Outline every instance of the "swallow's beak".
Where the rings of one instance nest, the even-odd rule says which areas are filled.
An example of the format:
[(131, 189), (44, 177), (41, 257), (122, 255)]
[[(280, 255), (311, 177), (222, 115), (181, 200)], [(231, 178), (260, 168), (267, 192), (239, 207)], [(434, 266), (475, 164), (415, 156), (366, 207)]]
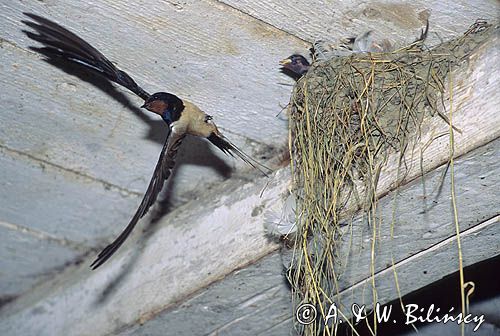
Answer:
[(292, 61), (291, 62), (290, 58), (287, 58), (282, 60), (278, 63), (282, 66), (284, 66), (291, 63)]
[(142, 108), (148, 108), (149, 104), (145, 102), (141, 107)]

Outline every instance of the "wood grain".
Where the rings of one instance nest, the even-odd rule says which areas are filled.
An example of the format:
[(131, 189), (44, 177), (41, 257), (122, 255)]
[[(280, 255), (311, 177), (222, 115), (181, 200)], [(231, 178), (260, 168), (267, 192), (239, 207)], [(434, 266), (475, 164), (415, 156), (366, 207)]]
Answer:
[[(221, 1), (248, 14), (311, 43), (318, 39), (335, 42), (340, 38), (349, 37), (354, 37), (369, 30), (375, 30), (385, 36), (395, 44), (400, 46), (412, 42), (418, 36), (428, 17), (430, 22), (430, 32), (427, 40), (430, 46), (463, 34), (476, 19), (498, 20), (499, 2), (491, 0), (426, 1), (422, 0), (397, 2), (385, 0), (375, 1), (323, 1), (319, 0), (303, 1), (286, 0), (282, 1), (248, 0), (223, 0)], [(305, 55), (308, 50), (300, 50)]]

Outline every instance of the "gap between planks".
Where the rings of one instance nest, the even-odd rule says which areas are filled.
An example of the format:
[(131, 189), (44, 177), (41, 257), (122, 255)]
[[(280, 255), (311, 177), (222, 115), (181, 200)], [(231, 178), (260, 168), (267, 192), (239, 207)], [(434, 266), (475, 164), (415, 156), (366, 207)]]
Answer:
[(277, 26), (271, 23), (259, 18), (232, 5), (224, 2), (220, 0), (213, 0), (213, 2), (217, 4), (230, 9), (248, 17), (274, 29), (287, 35), (291, 36), (304, 43), (311, 45), (313, 43), (310, 41), (306, 40), (291, 32)]
[[(424, 257), (447, 245), (452, 244), (457, 240), (457, 235), (453, 235), (413, 255), (394, 264), (394, 266), (391, 265), (384, 269), (377, 272), (372, 276), (366, 278), (339, 292), (337, 296), (342, 296), (348, 292), (353, 291), (362, 286), (372, 283), (375, 278), (375, 281), (390, 272), (396, 271), (407, 264)], [(500, 222), (500, 215), (496, 215), (496, 216), (460, 232), (460, 239), (479, 233), (483, 230)]]
[(60, 245), (65, 246), (77, 251), (84, 252), (88, 251), (88, 247), (71, 240), (60, 238), (45, 232), (26, 227), (12, 223), (6, 222), (0, 220), (0, 227), (6, 228), (6, 229), (22, 233), (23, 234), (27, 234), (37, 239), (47, 241), (54, 242)]
[(37, 157), (32, 155), (0, 144), (0, 151), (8, 152), (9, 155), (14, 156), (20, 157), (34, 161), (36, 163), (48, 166), (55, 170), (59, 171), (63, 171), (87, 180), (93, 181), (103, 185), (107, 189), (118, 191), (127, 195), (138, 196), (142, 196), (143, 193), (133, 191), (128, 189), (95, 177), (83, 173), (54, 163)]

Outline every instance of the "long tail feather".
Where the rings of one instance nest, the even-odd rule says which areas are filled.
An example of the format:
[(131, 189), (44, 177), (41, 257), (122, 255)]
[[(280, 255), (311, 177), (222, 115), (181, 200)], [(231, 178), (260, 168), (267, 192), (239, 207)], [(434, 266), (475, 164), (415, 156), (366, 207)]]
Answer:
[[(269, 172), (273, 171), (272, 170), (251, 157), (245, 153), (235, 145), (221, 135), (217, 135), (213, 132), (207, 139), (213, 144), (226, 154), (234, 157), (235, 155), (243, 161), (255, 169), (259, 171), (265, 176), (267, 177)], [(267, 170), (267, 172), (263, 170)]]

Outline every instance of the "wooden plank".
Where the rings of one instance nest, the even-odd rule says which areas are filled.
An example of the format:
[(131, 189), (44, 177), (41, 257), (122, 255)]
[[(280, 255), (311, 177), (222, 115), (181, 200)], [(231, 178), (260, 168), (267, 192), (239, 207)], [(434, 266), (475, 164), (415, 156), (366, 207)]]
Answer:
[[(450, 172), (442, 182), (444, 167), (440, 167), (424, 176), (426, 191), (423, 190), (422, 180), (418, 179), (398, 190), (396, 195), (392, 192), (379, 201), (377, 215), (375, 273), (385, 269), (394, 257), (394, 262), (400, 262), (453, 236), (455, 232), (451, 203)], [(498, 190), (500, 190), (500, 164), (498, 160), (500, 153), (500, 140), (496, 140), (472, 152), (455, 162), (455, 182), (458, 212), (461, 231), (469, 230), (499, 213), (498, 202)], [(371, 275), (371, 247), (373, 232), (363, 219), (357, 219), (352, 226), (352, 235), (345, 231), (342, 252), (342, 262), (345, 266), (346, 275), (340, 279), (340, 290), (359, 282)], [(497, 251), (492, 249), (490, 257)], [(393, 237), (390, 236), (393, 228)]]
[[(10, 334), (15, 331), (26, 334), (48, 335), (77, 334), (88, 335), (109, 333), (125, 325), (150, 319), (158, 312), (224, 276), (248, 261), (258, 259), (276, 249), (277, 245), (268, 239), (264, 233), (262, 213), (280, 201), (280, 196), (287, 188), (290, 175), (286, 167), (271, 180), (260, 178), (241, 186), (239, 181), (227, 181), (198, 200), (179, 207), (168, 216), (168, 221), (156, 225), (154, 235), (145, 235), (136, 230), (121, 250), (102, 268), (95, 272), (89, 270), (87, 261), (82, 265), (69, 268), (58, 278), (6, 307), (0, 320), (0, 334)], [(65, 319), (51, 319), (63, 313)], [(54, 321), (46, 324), (47, 318)]]
[[(227, 136), (250, 154), (286, 141), (286, 121), (275, 117), (280, 106), (286, 103), (290, 86), (267, 84), (291, 81), (278, 72), (279, 46), (292, 44), (301, 45), (299, 40), (220, 4), (194, 1), (185, 2), (182, 8), (154, 1), (144, 1), (139, 15), (136, 6), (107, 1), (96, 1), (91, 4), (60, 1), (56, 3), (5, 3), (0, 14), (1, 79), (2, 92), (0, 102), (5, 112), (0, 115), (0, 170), (4, 176), (0, 184), (0, 220), (22, 237), (28, 229), (41, 235), (54, 238), (53, 244), (67, 243), (94, 249), (107, 243), (120, 232), (132, 216), (149, 181), (163, 143), (166, 130), (163, 121), (146, 114), (138, 108), (138, 98), (100, 80), (92, 84), (43, 61), (41, 56), (27, 49), (37, 43), (25, 37), (22, 11), (33, 12), (61, 23), (94, 44), (149, 91), (168, 90), (197, 102), (213, 115)], [(243, 164), (224, 155), (205, 141), (188, 138), (178, 154), (178, 165), (164, 193), (172, 204), (177, 205), (205, 195), (211, 183), (218, 183), (230, 177), (232, 168), (248, 170)], [(58, 263), (46, 262), (46, 267), (31, 268), (43, 276), (66, 264), (58, 259)], [(14, 274), (32, 274), (29, 265), (21, 263), (17, 266), (9, 263), (7, 272)], [(52, 258), (51, 251), (40, 248), (40, 260)], [(159, 206), (154, 213), (165, 214), (167, 206)], [(29, 289), (20, 283), (14, 292), (22, 292)], [(249, 56), (257, 58), (256, 62), (241, 62)], [(238, 172), (232, 176), (247, 178), (245, 174)], [(16, 253), (25, 255), (20, 245)], [(90, 77), (76, 71), (84, 80)], [(257, 173), (253, 170), (248, 176), (252, 177)]]
[[(219, 199), (201, 200), (192, 207), (185, 206), (175, 211), (170, 217), (172, 225), (160, 227), (155, 235), (147, 240), (148, 247), (135, 252), (121, 251), (107, 267), (99, 272), (89, 274), (86, 266), (66, 272), (64, 280), (60, 280), (57, 291), (33, 303), (28, 296), (24, 298), (25, 302), (18, 303), (10, 309), (18, 314), (5, 314), (0, 325), (0, 332), (8, 334), (14, 329), (29, 333), (36, 329), (38, 334), (63, 334), (72, 331), (84, 330), (90, 334), (106, 330), (111, 331), (129, 324), (153, 318), (157, 313), (188, 294), (192, 288), (189, 284), (209, 283), (258, 251), (263, 253), (273, 248), (263, 243), (266, 239), (262, 234), (262, 217), (252, 215), (271, 207), (279, 200), (277, 196), (286, 188), (287, 174), (278, 176), (266, 190), (263, 200), (258, 198), (261, 188), (255, 188), (250, 185), (240, 188), (222, 186), (227, 194)], [(494, 191), (493, 187), (498, 183), (498, 163), (494, 160), (498, 155), (498, 141), (456, 160), (457, 179), (457, 197), (463, 213), (477, 217), (487, 206), (479, 196), (495, 200), (490, 193), (476, 189), (479, 180), (483, 188)], [(423, 203), (421, 185), (417, 181), (400, 190), (400, 198), (414, 212), (398, 207), (412, 233), (415, 228), (415, 217), (427, 220), (425, 214), (417, 215), (421, 208), (415, 207), (415, 198)], [(50, 330), (41, 328), (50, 317), (63, 311), (67, 319), (50, 324)], [(438, 216), (449, 205), (447, 194), (444, 190), (441, 196), (445, 199), (434, 210)], [(386, 208), (387, 213), (391, 213), (393, 195), (389, 194), (380, 204), (380, 208)], [(432, 177), (426, 177), (429, 188), (440, 177), (440, 171), (434, 171)], [(453, 227), (448, 223), (447, 228), (451, 233), (444, 232), (442, 240), (453, 235)], [(439, 222), (430, 222), (430, 228), (440, 231)], [(369, 263), (364, 263), (364, 275), (369, 274)], [(356, 227), (361, 231), (369, 234), (365, 225)], [(409, 239), (401, 234), (398, 227), (396, 231), (399, 238)], [(133, 240), (129, 245), (137, 248), (138, 242)], [(387, 238), (384, 226), (380, 236)], [(244, 201), (245, 196), (251, 198), (250, 204)], [(104, 295), (108, 289), (112, 287), (111, 294)], [(431, 238), (424, 235), (422, 242)], [(85, 315), (85, 321), (76, 318)], [(241, 320), (243, 326), (249, 321)], [(360, 265), (351, 266), (351, 271)], [(412, 242), (418, 245), (419, 239)], [(170, 285), (165, 286), (166, 278)], [(44, 293), (52, 292), (45, 288)], [(380, 260), (384, 255), (380, 251)], [(422, 234), (427, 233), (424, 227)]]
[[(282, 273), (281, 256), (277, 252), (258, 262), (232, 274), (176, 306), (162, 312), (143, 324), (139, 322), (115, 332), (124, 335), (153, 335), (157, 334), (186, 335), (206, 335), (210, 331), (216, 331), (221, 335), (292, 335), (294, 320), (289, 292)], [(443, 233), (443, 238), (432, 246), (427, 238), (414, 240), (416, 245), (424, 241), (430, 248), (422, 250), (419, 244), (414, 249), (417, 253), (410, 257), (402, 259), (396, 266), (402, 292), (407, 293), (434, 281), (456, 270), (456, 264), (450, 260), (457, 261), (455, 240), (452, 224), (434, 221), (449, 219), (449, 212), (443, 210), (449, 208), (449, 190), (443, 190), (437, 206), (425, 214), (419, 212), (423, 202), (421, 181), (416, 181), (399, 190), (398, 224), (396, 231), (419, 227), (424, 220), (435, 229), (443, 228), (451, 232)], [(494, 193), (498, 179), (498, 163), (494, 160), (500, 149), (500, 139), (457, 160), (455, 169), (458, 176), (456, 193), (460, 203), (460, 214), (467, 214), (466, 218), (461, 216), (462, 240), (466, 266), (489, 257), (492, 251), (499, 251), (499, 224), (491, 220), (482, 221), (484, 198), (495, 199)], [(342, 291), (341, 299), (346, 305), (369, 303), (372, 295), (369, 280), (362, 279), (354, 286)], [(376, 280), (380, 302), (388, 302), (395, 294), (393, 270), (384, 266), (377, 271)], [(391, 215), (394, 194), (389, 194), (381, 200), (379, 205), (381, 212)], [(442, 168), (425, 175), (428, 190), (432, 190), (438, 182)], [(390, 255), (386, 255), (391, 248), (386, 245), (388, 238), (380, 242), (381, 248), (377, 251), (386, 262)], [(355, 239), (353, 251), (370, 249), (360, 237)], [(369, 274), (369, 265), (357, 265), (348, 270), (355, 271), (358, 266), (364, 267), (359, 273)], [(370, 234), (365, 225), (360, 222), (354, 229)], [(477, 311), (479, 305), (485, 304), (471, 301), (471, 311)], [(428, 326), (430, 336), (440, 325)], [(427, 202), (431, 204), (434, 196), (428, 193)], [(485, 205), (489, 210), (496, 209), (495, 204)], [(488, 329), (488, 320), (480, 329)], [(402, 239), (400, 231), (396, 239)], [(387, 234), (382, 227), (381, 235)], [(399, 227), (402, 221), (406, 227)], [(495, 168), (489, 170), (491, 163)], [(444, 218), (438, 218), (441, 212)], [(478, 184), (482, 189), (475, 189)], [(493, 301), (490, 306), (496, 307)]]
[[(304, 1), (282, 0), (267, 1), (263, 0), (221, 0), (223, 2), (304, 40), (311, 42), (320, 39), (327, 41), (337, 42), (339, 38), (356, 36), (368, 30), (375, 30), (399, 46), (410, 43), (419, 35), (419, 31), (425, 23), (430, 14), (430, 33), (427, 41), (431, 45), (435, 45), (441, 41), (450, 39), (465, 32), (474, 21), (479, 18), (493, 21), (497, 20), (500, 7), (497, 1), (491, 0), (426, 1), (422, 0), (397, 2), (387, 0), (373, 1), (324, 1), (318, 0)], [(306, 50), (295, 50), (290, 45), (289, 52), (298, 51), (306, 55)]]
[(138, 205), (141, 195), (131, 193), (67, 171), (35, 161), (26, 156), (0, 148), (0, 167), (2, 167), (2, 178), (0, 182), (0, 227), (1, 233), (0, 264), (0, 297), (16, 297), (29, 290), (36, 284), (51, 279), (68, 265), (79, 262), (90, 250), (106, 245), (130, 219), (132, 209)]
[[(144, 323), (138, 323), (118, 330), (113, 333), (124, 336), (133, 335), (199, 336), (208, 334), (207, 330), (217, 331), (220, 336), (225, 335), (292, 336), (299, 335), (294, 328), (295, 317), (291, 311), (290, 292), (283, 280), (280, 270), (280, 258), (278, 254), (273, 254), (245, 268), (234, 272), (219, 282), (213, 284), (176, 307), (164, 311)], [(487, 272), (489, 268), (482, 264), (479, 270), (466, 270), (466, 274), (474, 273), (476, 288), (475, 296), (470, 300), (469, 311), (474, 316), (484, 315), (485, 321), (473, 335), (497, 335), (499, 330), (496, 325), (500, 301), (499, 296), (481, 300), (476, 296), (487, 287), (493, 286), (487, 283), (487, 277), (478, 276), (478, 273)], [(460, 326), (452, 323), (428, 323), (417, 326), (420, 335), (460, 335)], [(378, 334), (397, 334), (386, 324), (378, 325)], [(407, 326), (405, 334), (401, 329), (397, 335), (414, 335), (414, 330)], [(471, 334), (475, 324), (468, 324), (466, 328), (466, 335)], [(400, 304), (394, 304), (391, 317), (395, 318), (395, 312)], [(439, 289), (451, 285), (448, 279), (444, 284), (440, 284)], [(442, 300), (434, 298), (433, 303), (439, 306)], [(404, 316), (396, 320), (404, 324)], [(434, 288), (431, 293), (440, 293)], [(490, 267), (494, 267), (496, 263), (489, 263)], [(405, 301), (406, 305), (416, 301)]]
[[(273, 249), (264, 236), (261, 227), (262, 221), (258, 212), (277, 200), (279, 192), (286, 188), (289, 177), (285, 174), (277, 178), (280, 186), (274, 185), (262, 201), (259, 197), (263, 182), (259, 179), (253, 184), (238, 188), (236, 184), (226, 183), (209, 191), (203, 190), (199, 200), (179, 209), (159, 224), (157, 232), (150, 237), (143, 237), (139, 249), (133, 240), (129, 245), (135, 247), (133, 251), (123, 249), (106, 270), (90, 274), (86, 266), (68, 269), (58, 281), (57, 285), (48, 284), (10, 307), (0, 324), (0, 331), (7, 334), (12, 331), (52, 335), (72, 332), (86, 334), (110, 332), (116, 328), (134, 321), (148, 319), (156, 312), (225, 274), (236, 267)], [(138, 158), (144, 150), (135, 139), (136, 147), (129, 156), (121, 156), (110, 150), (128, 147), (123, 137), (118, 137), (107, 123), (102, 124), (109, 128), (100, 137), (108, 139), (111, 149), (101, 149), (91, 154), (78, 152), (79, 159), (64, 157), (64, 151), (51, 148), (52, 142), (63, 141), (68, 134), (52, 135), (58, 130), (50, 123), (70, 124), (69, 118), (58, 118), (57, 113), (41, 127), (30, 126), (27, 132), (21, 132), (22, 127), (29, 125), (32, 120), (27, 118), (38, 115), (33, 107), (30, 113), (21, 113), (24, 121), (9, 128), (17, 135), (7, 139), (10, 146), (24, 153), (35, 153), (43, 147), (38, 132), (46, 127), (51, 131), (44, 134), (49, 140), (46, 147), (50, 155), (40, 156), (54, 163), (103, 180), (133, 190), (130, 175), (146, 180), (150, 176), (131, 163), (130, 158)], [(454, 79), (463, 82), (462, 95), (455, 98), (458, 103), (462, 102), (462, 109), (457, 110), (456, 120), (464, 132), (457, 140), (458, 156), (498, 136), (498, 117), (496, 111), (499, 102), (494, 90), (498, 85), (498, 74), (489, 67), (487, 61), (495, 59), (493, 49), (485, 49), (481, 56), (471, 60), (471, 67), (464, 70), (463, 78), (455, 75)], [(91, 22), (108, 20), (118, 23), (113, 26), (133, 37), (134, 31), (121, 13), (133, 13), (131, 7), (112, 7), (112, 13), (100, 3), (92, 4), (86, 13), (81, 13), (81, 30), (86, 31), (83, 26), (92, 26)], [(193, 10), (180, 11), (179, 18), (195, 11), (192, 18), (203, 21), (205, 17), (214, 17), (220, 21), (217, 26), (221, 29), (227, 26), (227, 15), (215, 14), (212, 6), (227, 7), (211, 3), (186, 2)], [(108, 96), (101, 102), (115, 119), (111, 122), (126, 130), (136, 130), (134, 120), (141, 119), (117, 108), (116, 113), (112, 113)], [(264, 55), (255, 53), (264, 57), (266, 66), (274, 63), (289, 41), (284, 37), (275, 39), (272, 29), (267, 43), (252, 46), (261, 47), (269, 43), (271, 51)], [(165, 29), (176, 27), (176, 23), (161, 21), (163, 17), (145, 6), (145, 18), (136, 13), (133, 20), (150, 24), (149, 18), (159, 19), (156, 29), (163, 29), (159, 36), (177, 46), (176, 42), (171, 40)], [(196, 61), (202, 74), (220, 79), (225, 66), (245, 63), (244, 70), (251, 70), (251, 66), (242, 61), (250, 51), (227, 57), (230, 61), (217, 71), (201, 69), (201, 62)], [(77, 13), (73, 5), (65, 4), (60, 7), (45, 7), (38, 3), (32, 5), (62, 22), (61, 13)], [(428, 170), (439, 165), (446, 157), (446, 140), (432, 152), (424, 168)], [(214, 99), (215, 89), (200, 85), (195, 91), (201, 101), (211, 101), (218, 106), (228, 100)], [(77, 124), (83, 128), (86, 124), (82, 115), (94, 101), (101, 98), (89, 88), (82, 91), (86, 97), (91, 97), (86, 108), (76, 108), (80, 113), (70, 117), (80, 120)], [(144, 66), (143, 81), (152, 85), (161, 80), (154, 78), (155, 69), (141, 58), (138, 66)], [(245, 89), (234, 84), (231, 77), (225, 77), (223, 98), (228, 98), (234, 92), (239, 93)], [(216, 48), (209, 44), (208, 53), (201, 53), (205, 66), (211, 60), (215, 64), (225, 57), (213, 56), (209, 52), (222, 46), (214, 36)], [(103, 171), (110, 167), (115, 167), (115, 161), (120, 161), (119, 168), (127, 171), (112, 171), (115, 175), (123, 174), (124, 178), (112, 176), (115, 180), (108, 179), (110, 172), (95, 174), (100, 169), (83, 167), (87, 165), (94, 167), (101, 165)], [(446, 129), (440, 120), (436, 127), (430, 121), (428, 135), (432, 137)], [(141, 42), (151, 53), (155, 42), (150, 36), (145, 36)], [(245, 23), (243, 30), (253, 26), (236, 14), (232, 18), (233, 25)], [(104, 37), (109, 26), (109, 21), (100, 28), (88, 33)], [(260, 115), (249, 113), (247, 123), (258, 121), (257, 126), (263, 129)], [(203, 46), (206, 41), (202, 38), (196, 40), (196, 35), (191, 31), (182, 33), (195, 40), (194, 45)], [(185, 79), (172, 77), (172, 86), (178, 85), (179, 93), (189, 86), (181, 85)], [(248, 92), (242, 97), (247, 99), (248, 107), (258, 97)], [(194, 47), (183, 59), (198, 60)], [(124, 56), (124, 64), (126, 69), (134, 69), (133, 61)], [(94, 110), (87, 118), (92, 121), (102, 118)], [(7, 8), (11, 18), (17, 23), (19, 14)], [(209, 20), (197, 25), (200, 30), (209, 29)], [(52, 317), (65, 314), (66, 319), (54, 321)], [(15, 106), (15, 100), (8, 96), (8, 107)], [(202, 78), (188, 74), (193, 81), (200, 82)], [(418, 174), (418, 165), (414, 164), (413, 178)], [(155, 4), (150, 6), (159, 13), (164, 14)], [(28, 138), (26, 148), (21, 141), (22, 137)], [(75, 150), (76, 139), (72, 146), (68, 146), (67, 150)], [(390, 186), (394, 178), (393, 174), (391, 181), (388, 176), (386, 185)], [(70, 89), (71, 85), (61, 85), (62, 90)], [(19, 47), (14, 45), (12, 53), (18, 53)], [(141, 247), (147, 240), (148, 246), (143, 252)], [(107, 150), (113, 157), (101, 156)], [(34, 75), (25, 69), (26, 78)], [(39, 88), (37, 99), (44, 96)], [(39, 59), (31, 54), (33, 64)], [(165, 74), (174, 73), (172, 69), (166, 69)], [(96, 157), (103, 158), (106, 164), (100, 162)], [(51, 96), (55, 104), (61, 101)], [(200, 174), (199, 178), (205, 180), (207, 176)], [(8, 34), (19, 34), (12, 31), (8, 28)], [(30, 82), (25, 78), (24, 84), (29, 86)], [(109, 17), (98, 12), (111, 13)], [(166, 53), (159, 56), (167, 60)], [(42, 73), (49, 73), (49, 66)], [(76, 85), (87, 85), (78, 81)], [(25, 46), (31, 43), (23, 40)], [(130, 122), (122, 123), (128, 117)], [(230, 37), (232, 32), (225, 31)], [(204, 93), (213, 93), (204, 97)], [(6, 142), (2, 135), (1, 141)], [(187, 253), (186, 245), (190, 246)], [(421, 143), (426, 144), (426, 139)]]
[(0, 222), (0, 269), (0, 307), (32, 288), (36, 285), (50, 279), (62, 268), (66, 265), (75, 261), (83, 254), (82, 250), (75, 249), (74, 246), (64, 246), (56, 241), (46, 239), (42, 239), (34, 235), (23, 232), (19, 230), (14, 230), (6, 223)]
[[(450, 192), (450, 176), (444, 179), (441, 192), (436, 193), (440, 186), (444, 166), (424, 176), (427, 193), (423, 192), (421, 180), (417, 180), (400, 189), (397, 196), (392, 192), (381, 200), (379, 204), (374, 270), (379, 302), (385, 303), (397, 298), (393, 272), (391, 266), (394, 260), (397, 271), (401, 295), (414, 291), (458, 270), (458, 255)], [(500, 186), (500, 164), (498, 160), (500, 153), (500, 139), (470, 153), (464, 157), (457, 160), (455, 166), (455, 182), (457, 204), (465, 266), (496, 256), (500, 253), (500, 225), (498, 225), (498, 202)], [(345, 267), (339, 280), (340, 301), (348, 308), (354, 302), (371, 304), (371, 246), (373, 233), (364, 220), (357, 220), (352, 226), (352, 235), (346, 233), (340, 254)], [(391, 233), (392, 226), (394, 231), (392, 238)]]
[(243, 335), (255, 336), (260, 335), (289, 336), (294, 324), (290, 318), (292, 314), (290, 300), (290, 292), (283, 279), (281, 258), (277, 253), (259, 260), (256, 264), (250, 265), (229, 275), (222, 280), (197, 293), (192, 297), (177, 306), (163, 312), (143, 324), (136, 324), (114, 332), (123, 336), (132, 335), (175, 335), (179, 336), (208, 335)]
[(2, 169), (2, 178), (0, 182), (0, 219), (4, 222), (11, 223), (14, 227), (18, 227), (20, 232), (25, 228), (52, 236), (63, 241), (84, 246), (88, 249), (97, 247), (110, 240), (129, 221), (133, 210), (139, 203), (141, 195), (131, 193), (104, 185), (91, 179), (76, 175), (60, 169), (34, 161), (25, 156), (6, 151), (0, 148), (0, 165)]
[[(221, 335), (293, 335), (294, 314), (291, 310), (290, 292), (286, 285), (279, 253), (275, 253), (252, 265), (239, 270), (175, 306), (162, 312), (143, 324), (137, 323), (116, 331), (122, 335), (205, 335), (211, 333)], [(426, 200), (422, 199), (422, 186), (420, 180), (399, 189), (398, 220), (396, 224), (396, 237), (393, 241), (388, 237), (386, 221), (394, 208), (394, 192), (386, 196), (378, 203), (382, 214), (381, 237), (377, 251), (377, 273), (375, 278), (379, 302), (386, 303), (396, 298), (393, 269), (383, 264), (390, 262), (391, 252), (399, 252), (398, 244), (404, 239), (413, 239), (414, 245), (403, 241), (410, 253), (395, 265), (402, 294), (413, 292), (457, 270), (457, 247), (449, 212), (449, 190), (445, 189), (435, 201), (430, 192)], [(461, 237), (465, 266), (487, 259), (500, 252), (500, 228), (497, 215), (494, 219), (484, 220), (488, 213), (499, 213), (494, 192), (498, 189), (499, 164), (496, 159), (500, 150), (500, 139), (461, 158), (456, 161), (457, 189), (462, 232)], [(348, 308), (353, 303), (370, 305), (372, 298), (370, 278), (362, 278), (355, 285), (341, 291), (339, 300)], [(355, 233), (363, 233), (365, 237), (356, 237), (351, 250), (351, 262), (369, 258), (369, 243), (361, 239), (371, 235), (365, 223), (360, 221), (354, 228)], [(367, 262), (349, 266), (348, 279), (355, 279), (354, 272), (367, 276), (370, 272)], [(441, 168), (425, 175), (427, 188), (431, 190), (437, 185), (442, 172)], [(427, 201), (429, 206), (437, 201), (436, 205), (429, 211), (421, 214), (422, 204)], [(479, 306), (486, 302), (472, 301), (470, 310), (477, 312)], [(419, 239), (409, 233), (409, 229), (425, 236)], [(440, 325), (432, 325), (428, 334), (432, 335)], [(488, 319), (481, 329), (488, 330), (487, 323), (492, 321)], [(347, 279), (343, 276), (340, 280), (344, 285)], [(490, 310), (496, 304), (489, 301)], [(434, 237), (427, 237), (432, 230)], [(343, 311), (348, 315), (349, 309)]]
[[(165, 135), (165, 125), (159, 120), (138, 109), (138, 99), (122, 89), (113, 89), (100, 82), (100, 91), (90, 84), (67, 74), (43, 62), (40, 56), (26, 49), (33, 44), (20, 30), (28, 28), (19, 21), (24, 18), (22, 11), (36, 12), (69, 27), (95, 45), (130, 74), (149, 91), (167, 90), (197, 103), (210, 114), (232, 140), (251, 154), (264, 145), (280, 145), (286, 142), (286, 121), (275, 116), (288, 100), (290, 86), (273, 84), (283, 82), (291, 84), (291, 80), (279, 72), (278, 60), (285, 45), (304, 46), (299, 40), (226, 6), (211, 2), (186, 1), (176, 7), (168, 2), (143, 1), (139, 13), (136, 6), (112, 1), (97, 1), (90, 4), (76, 4), (70, 1), (51, 3), (22, 3), (4, 6), (1, 14), (3, 27), (1, 35), (3, 57), (0, 69), (4, 75), (0, 80), (3, 90), (0, 102), (6, 111), (0, 118), (0, 145), (135, 192), (143, 192), (148, 182)], [(211, 181), (219, 182), (227, 177), (232, 166), (243, 167), (242, 163), (228, 158), (202, 141), (192, 141), (190, 148), (179, 155), (183, 166), (176, 172), (176, 182), (171, 188), (173, 194), (178, 195), (190, 191)]]
[[(457, 236), (451, 236), (403, 260), (396, 263), (393, 268), (388, 268), (375, 272), (374, 281), (378, 303), (384, 304), (399, 298), (396, 287), (395, 276), (397, 275), (400, 292), (402, 296), (433, 283), (458, 270), (458, 257)], [(500, 255), (500, 215), (496, 216), (469, 229), (461, 231), (460, 238), (463, 254), (463, 266), (466, 267), (484, 260)], [(352, 304), (356, 303), (360, 305), (365, 304), (369, 307), (373, 307), (373, 300), (374, 296), (372, 282), (374, 278), (367, 278), (341, 291), (336, 298), (346, 316), (350, 316)]]

